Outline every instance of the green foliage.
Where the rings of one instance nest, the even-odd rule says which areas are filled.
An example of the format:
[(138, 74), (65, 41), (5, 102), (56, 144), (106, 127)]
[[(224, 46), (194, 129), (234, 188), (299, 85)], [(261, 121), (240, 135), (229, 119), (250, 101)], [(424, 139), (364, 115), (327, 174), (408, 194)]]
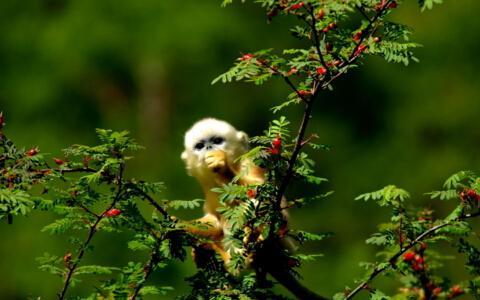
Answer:
[[(312, 143), (319, 135), (306, 133), (313, 105), (323, 91), (333, 88), (334, 81), (358, 66), (366, 55), (377, 55), (389, 62), (408, 64), (416, 60), (412, 51), (420, 45), (409, 41), (412, 30), (406, 26), (385, 20), (398, 4), (394, 0), (318, 1), (256, 0), (266, 10), (269, 20), (277, 16), (292, 17), (291, 33), (302, 41), (299, 47), (277, 51), (270, 49), (248, 53), (237, 59), (232, 68), (214, 79), (212, 83), (242, 81), (263, 84), (272, 78), (281, 78), (291, 90), (284, 101), (271, 109), (275, 113), (294, 105), (303, 105), (304, 115), (298, 131), (293, 136), (288, 119), (282, 116), (272, 122), (262, 135), (252, 138), (253, 148), (238, 161), (252, 161), (265, 170), (265, 183), (244, 184), (240, 173), (232, 181), (214, 189), (219, 199), (218, 212), (224, 236), (221, 241), (187, 233), (186, 228), (206, 225), (182, 221), (169, 215), (168, 209), (197, 209), (203, 200), (154, 200), (163, 190), (163, 184), (127, 178), (125, 170), (133, 152), (142, 149), (125, 131), (96, 130), (101, 144), (94, 146), (74, 145), (64, 150), (65, 160), (56, 161), (57, 167), (50, 167), (38, 150), (20, 151), (0, 132), (1, 141), (0, 218), (25, 215), (34, 208), (56, 212), (61, 217), (41, 230), (54, 234), (68, 234), (73, 251), (59, 255), (46, 254), (38, 260), (40, 268), (62, 278), (63, 286), (59, 299), (64, 298), (70, 286), (79, 281), (78, 275), (100, 275), (107, 278), (89, 298), (134, 298), (150, 294), (163, 295), (171, 289), (156, 282), (146, 285), (152, 274), (172, 262), (185, 260), (188, 246), (194, 249), (198, 272), (186, 280), (193, 290), (182, 299), (283, 299), (272, 292), (273, 283), (264, 276), (280, 269), (295, 285), (295, 275), (302, 262), (311, 261), (323, 255), (296, 253), (286, 245), (293, 239), (301, 244), (311, 241), (320, 241), (330, 235), (289, 229), (285, 211), (290, 208), (305, 206), (309, 199), (318, 199), (330, 195), (320, 193), (316, 188), (327, 180), (315, 174), (315, 162), (309, 156), (304, 146), (310, 145), (313, 149), (327, 149), (324, 145)], [(451, 288), (450, 282), (436, 275), (442, 257), (428, 247), (441, 241), (457, 246), (460, 253), (465, 253), (467, 270), (478, 277), (479, 250), (465, 240), (471, 236), (473, 230), (467, 220), (480, 215), (480, 180), (471, 172), (459, 172), (445, 182), (445, 190), (432, 192), (431, 197), (443, 200), (460, 199), (459, 205), (445, 219), (435, 219), (432, 211), (407, 207), (408, 192), (393, 185), (374, 192), (360, 195), (355, 200), (375, 201), (379, 206), (392, 208), (391, 218), (366, 240), (380, 249), (377, 255), (379, 262), (362, 263), (366, 271), (358, 287), (335, 295), (333, 299), (350, 299), (360, 291), (368, 288), (370, 299), (392, 299), (451, 297), (447, 292), (434, 296), (435, 287)], [(131, 261), (123, 268), (83, 264), (83, 259), (93, 251), (92, 242), (98, 232), (128, 232), (132, 237), (127, 244), (129, 250), (146, 252), (148, 259), (142, 262)], [(373, 279), (382, 273), (394, 278), (403, 286), (402, 292), (391, 297), (373, 287)], [(227, 266), (212, 249), (220, 244), (230, 256)], [(475, 295), (478, 289), (475, 277), (463, 292)], [(154, 208), (147, 218), (138, 205), (145, 201)], [(430, 8), (441, 0), (418, 1), (422, 9)], [(314, 188), (296, 191), (288, 188), (292, 182)], [(33, 197), (32, 187), (41, 187), (41, 196)], [(226, 0), (224, 6), (234, 1)]]
[(407, 199), (411, 197), (408, 192), (393, 185), (389, 185), (380, 190), (370, 193), (366, 193), (358, 196), (354, 200), (362, 200), (366, 201), (371, 200), (375, 201), (381, 206), (394, 206), (398, 207)]
[(418, 2), (422, 10), (422, 11), (426, 9), (432, 9), (434, 4), (439, 4), (443, 3), (443, 0), (418, 0)]

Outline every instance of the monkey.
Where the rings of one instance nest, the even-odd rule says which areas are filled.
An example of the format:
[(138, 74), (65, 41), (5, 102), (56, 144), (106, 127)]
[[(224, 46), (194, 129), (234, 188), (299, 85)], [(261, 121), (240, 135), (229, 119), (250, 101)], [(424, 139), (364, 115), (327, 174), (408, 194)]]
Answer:
[[(218, 253), (226, 266), (230, 260), (230, 253), (224, 249), (223, 239), (230, 234), (228, 221), (216, 210), (221, 206), (217, 193), (211, 190), (230, 182), (235, 179), (238, 184), (245, 185), (262, 185), (265, 181), (265, 171), (248, 159), (238, 159), (249, 151), (249, 140), (247, 134), (237, 130), (227, 122), (212, 118), (206, 118), (197, 122), (186, 132), (184, 142), (185, 149), (180, 156), (186, 164), (187, 173), (197, 179), (201, 186), (205, 195), (205, 202), (203, 208), (205, 216), (193, 222), (208, 225), (201, 228), (194, 226), (185, 226), (184, 230), (190, 233), (208, 238), (211, 242), (202, 245), (203, 249), (212, 250)], [(280, 240), (274, 239), (268, 240), (261, 236), (261, 228), (249, 229), (245, 228), (244, 242), (252, 238), (257, 242), (262, 242), (264, 247), (253, 256), (248, 254), (246, 263), (247, 267), (254, 267), (258, 272), (259, 276), (263, 277), (268, 273), (285, 286), (295, 295), (302, 296), (308, 295), (308, 299), (321, 299), (312, 294), (300, 284), (295, 276), (284, 268), (284, 257), (281, 253), (283, 249), (290, 253), (296, 251), (296, 245), (290, 237), (283, 234)], [(282, 230), (288, 232), (288, 214), (285, 208), (281, 210), (285, 224)], [(286, 207), (287, 200), (283, 196), (282, 201), (282, 207)], [(256, 199), (250, 199), (255, 205), (259, 205)], [(196, 261), (194, 251), (193, 256), (198, 266), (202, 265)], [(236, 205), (234, 200), (232, 205)]]
[(184, 144), (185, 150), (181, 153), (181, 158), (185, 162), (187, 173), (197, 179), (203, 190), (205, 197), (205, 202), (203, 208), (205, 215), (196, 222), (206, 225), (202, 228), (196, 227), (184, 227), (190, 233), (210, 238), (213, 242), (210, 247), (217, 252), (227, 264), (231, 256), (223, 249), (222, 240), (228, 232), (228, 225), (217, 209), (221, 205), (218, 199), (218, 194), (212, 191), (213, 188), (221, 186), (237, 178), (240, 185), (261, 185), (264, 181), (264, 170), (247, 159), (238, 162), (238, 158), (249, 151), (249, 141), (248, 136), (245, 132), (236, 130), (230, 123), (213, 118), (205, 118), (195, 123), (185, 134)]

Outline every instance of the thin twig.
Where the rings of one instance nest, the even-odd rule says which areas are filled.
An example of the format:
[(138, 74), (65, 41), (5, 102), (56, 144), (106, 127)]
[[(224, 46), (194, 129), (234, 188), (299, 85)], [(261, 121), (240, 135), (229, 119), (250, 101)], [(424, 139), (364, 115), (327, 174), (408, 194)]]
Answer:
[(68, 266), (68, 270), (62, 291), (58, 294), (58, 299), (61, 300), (65, 299), (66, 294), (71, 282), (72, 277), (79, 264), (85, 253), (93, 237), (97, 231), (98, 224), (103, 220), (107, 211), (111, 210), (120, 199), (122, 194), (123, 186), (123, 179), (124, 165), (122, 162), (117, 178), (118, 186), (116, 194), (113, 200), (108, 207), (104, 210), (102, 214), (98, 216), (94, 224), (90, 228), (87, 238), (80, 249), (74, 263), (70, 266)]
[(312, 20), (310, 24), (311, 29), (313, 34), (314, 41), (314, 45), (316, 49), (318, 55), (323, 66), (327, 71), (328, 72), (330, 72), (328, 67), (325, 61), (322, 53), (320, 47), (320, 42), (317, 29), (316, 28), (316, 21), (313, 8), (310, 3), (309, 5), (309, 9), (307, 9), (311, 16)]
[(128, 187), (130, 187), (134, 189), (141, 194), (141, 196), (151, 204), (156, 210), (162, 214), (165, 219), (169, 219), (169, 215), (165, 209), (161, 207), (161, 205), (147, 193), (145, 192), (141, 189), (135, 184), (130, 182), (128, 185)]
[(281, 76), (289, 87), (291, 88), (302, 101), (306, 102), (310, 101), (304, 96), (303, 96), (292, 82), (286, 75), (279, 71), (275, 68), (266, 63), (264, 60), (257, 60), (262, 66), (267, 68), (272, 71), (273, 74)]
[[(392, 266), (396, 264), (397, 259), (403, 254), (425, 238), (434, 233), (440, 229), (452, 224), (452, 223), (480, 216), (480, 211), (473, 214), (469, 214), (461, 216), (453, 220), (444, 222), (444, 223), (435, 226), (425, 231), (407, 245), (405, 248), (401, 249), (388, 260), (388, 261)], [(345, 300), (351, 299), (358, 293), (362, 290), (377, 276), (388, 269), (389, 265), (381, 267), (377, 267), (373, 270), (368, 279), (359, 284), (359, 285), (346, 296)]]
[(156, 264), (159, 262), (159, 255), (158, 251), (159, 245), (157, 245), (153, 251), (149, 260), (148, 263), (144, 266), (143, 271), (144, 273), (142, 282), (136, 286), (132, 295), (129, 299), (130, 300), (135, 300), (143, 287), (145, 283), (150, 276), (152, 274)]
[(357, 51), (362, 44), (365, 39), (371, 35), (370, 31), (376, 22), (389, 7), (392, 1), (394, 0), (388, 0), (384, 5), (376, 14), (372, 20), (369, 19), (369, 23), (365, 29), (365, 34), (362, 34), (359, 40), (354, 49), (349, 57), (349, 61), (356, 56)]
[(370, 18), (366, 13), (361, 6), (357, 5), (358, 6), (355, 6), (358, 11), (369, 21), (370, 24), (372, 22)]

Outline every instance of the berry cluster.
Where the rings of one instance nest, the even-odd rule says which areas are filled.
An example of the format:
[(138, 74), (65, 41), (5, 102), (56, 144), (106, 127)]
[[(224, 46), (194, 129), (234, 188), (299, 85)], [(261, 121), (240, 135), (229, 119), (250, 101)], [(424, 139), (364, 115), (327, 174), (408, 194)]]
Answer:
[(410, 264), (411, 268), (416, 272), (421, 271), (425, 269), (425, 261), (423, 256), (413, 251), (408, 251), (410, 252), (406, 252), (403, 256), (403, 261)]
[(282, 141), (280, 137), (278, 135), (271, 143), (272, 147), (270, 148), (268, 148), (268, 152), (273, 155), (278, 155), (281, 153)]
[(476, 203), (480, 203), (480, 195), (473, 189), (466, 189), (461, 192), (460, 193), (460, 197), (462, 201), (475, 204)]

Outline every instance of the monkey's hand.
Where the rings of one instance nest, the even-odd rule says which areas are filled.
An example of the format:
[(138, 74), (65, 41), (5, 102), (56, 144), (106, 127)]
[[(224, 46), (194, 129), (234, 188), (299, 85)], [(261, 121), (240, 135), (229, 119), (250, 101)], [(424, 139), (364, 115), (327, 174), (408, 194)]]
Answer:
[(227, 167), (227, 159), (226, 154), (224, 151), (218, 150), (214, 150), (216, 151), (211, 151), (205, 154), (205, 162), (208, 168), (213, 171), (213, 172), (218, 173), (225, 170)]

